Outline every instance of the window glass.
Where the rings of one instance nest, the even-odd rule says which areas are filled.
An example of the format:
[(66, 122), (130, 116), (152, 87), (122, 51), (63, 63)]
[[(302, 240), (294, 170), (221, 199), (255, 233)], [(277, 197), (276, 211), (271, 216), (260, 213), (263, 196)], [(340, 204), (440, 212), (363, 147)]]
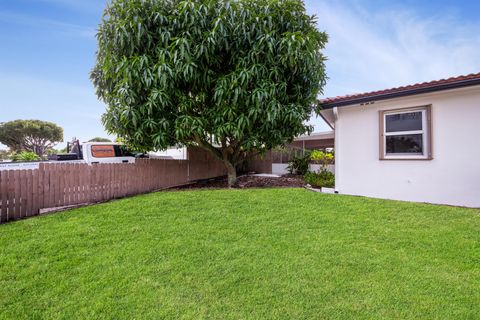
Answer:
[(135, 154), (131, 152), (123, 145), (115, 145), (114, 148), (115, 152), (115, 156), (118, 157), (134, 157), (135, 155)]
[(386, 154), (423, 154), (423, 134), (410, 134), (408, 135), (398, 135), (386, 136)]
[(115, 153), (114, 146), (112, 145), (92, 145), (91, 148), (92, 156), (96, 158), (100, 158), (115, 157)]
[(417, 111), (413, 112), (394, 114), (386, 115), (385, 118), (386, 132), (411, 131), (418, 130), (422, 130), (422, 111)]

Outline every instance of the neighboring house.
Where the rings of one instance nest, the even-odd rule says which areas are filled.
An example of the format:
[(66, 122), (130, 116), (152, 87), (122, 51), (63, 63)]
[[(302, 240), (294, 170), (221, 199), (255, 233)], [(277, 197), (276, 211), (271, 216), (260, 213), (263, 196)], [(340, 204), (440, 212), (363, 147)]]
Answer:
[(480, 73), (474, 74), (379, 91), (325, 99), (321, 103), (321, 115), (335, 131), (335, 157), (336, 189), (338, 193), (392, 199), (474, 207), (480, 207)]
[(167, 149), (166, 150), (154, 152), (150, 152), (148, 153), (151, 159), (152, 158), (165, 159), (169, 159), (186, 160), (188, 152), (186, 147), (171, 147)]
[[(272, 174), (283, 175), (289, 173), (288, 166), (288, 162), (297, 156), (303, 155), (310, 150), (327, 149), (325, 150), (333, 149), (334, 145), (334, 131), (329, 131), (327, 132), (322, 132), (312, 133), (309, 135), (303, 135), (296, 138), (290, 143), (284, 145), (284, 151), (273, 151), (272, 156)], [(320, 170), (320, 165), (310, 165), (310, 170), (316, 171)], [(333, 172), (333, 165), (329, 165), (328, 169)]]
[(334, 131), (329, 131), (325, 132), (312, 133), (309, 135), (303, 135), (295, 138), (293, 142), (289, 145), (298, 149), (307, 149), (311, 150), (316, 149), (334, 148)]

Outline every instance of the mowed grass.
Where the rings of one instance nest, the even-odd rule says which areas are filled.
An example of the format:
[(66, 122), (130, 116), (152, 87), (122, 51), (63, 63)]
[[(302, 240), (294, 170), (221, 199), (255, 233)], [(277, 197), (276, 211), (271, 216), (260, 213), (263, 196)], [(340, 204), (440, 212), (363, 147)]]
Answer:
[(0, 226), (0, 319), (387, 319), (480, 319), (480, 210), (458, 208), (314, 193), (301, 189), (253, 189), (235, 190), (160, 192), (25, 220)]

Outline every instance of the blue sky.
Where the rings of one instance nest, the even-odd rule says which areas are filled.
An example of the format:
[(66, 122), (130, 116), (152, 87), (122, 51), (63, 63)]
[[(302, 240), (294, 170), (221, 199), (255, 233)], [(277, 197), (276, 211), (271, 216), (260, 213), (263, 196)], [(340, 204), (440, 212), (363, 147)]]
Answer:
[[(329, 81), (324, 91), (326, 96), (332, 96), (374, 90), (480, 71), (480, 20), (478, 16), (480, 1), (421, 1), (407, 0), (403, 1), (357, 0), (336, 1), (306, 0), (308, 13), (317, 14), (319, 27), (330, 35), (330, 41), (325, 51), (328, 57), (327, 70)], [(97, 136), (107, 136), (100, 122), (100, 117), (105, 107), (96, 97), (88, 76), (94, 62), (96, 46), (95, 30), (100, 20), (105, 1), (101, 0), (0, 0), (0, 122), (17, 119), (41, 119), (55, 122), (65, 129), (65, 140), (77, 135), (82, 141)], [(324, 131), (329, 128), (318, 119), (312, 119), (317, 131)]]

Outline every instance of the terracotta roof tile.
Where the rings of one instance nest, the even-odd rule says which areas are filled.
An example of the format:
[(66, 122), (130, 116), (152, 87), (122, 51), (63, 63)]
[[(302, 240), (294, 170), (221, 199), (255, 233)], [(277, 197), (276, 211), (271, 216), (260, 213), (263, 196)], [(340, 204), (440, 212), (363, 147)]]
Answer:
[(438, 80), (420, 83), (404, 86), (381, 90), (363, 93), (353, 94), (327, 98), (320, 100), (320, 104), (325, 104), (344, 103), (352, 100), (352, 104), (356, 102), (353, 102), (358, 99), (362, 99), (371, 97), (373, 98), (384, 95), (414, 90), (418, 89), (422, 89), (440, 87), (445, 85), (461, 83), (465, 81), (472, 80), (480, 80), (480, 73), (473, 73), (468, 75), (458, 76), (445, 79)]

